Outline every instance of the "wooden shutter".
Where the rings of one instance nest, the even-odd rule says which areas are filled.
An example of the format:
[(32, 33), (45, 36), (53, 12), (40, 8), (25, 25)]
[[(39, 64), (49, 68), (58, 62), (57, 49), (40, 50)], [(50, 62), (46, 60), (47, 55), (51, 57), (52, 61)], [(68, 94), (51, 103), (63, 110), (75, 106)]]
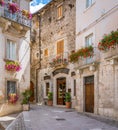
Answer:
[(60, 18), (62, 17), (62, 5), (58, 7), (58, 15), (57, 13), (59, 19)]
[(62, 54), (64, 51), (64, 40), (60, 40), (62, 41), (57, 42), (57, 55), (60, 54)]
[(44, 52), (44, 56), (48, 56), (48, 49), (45, 49)]

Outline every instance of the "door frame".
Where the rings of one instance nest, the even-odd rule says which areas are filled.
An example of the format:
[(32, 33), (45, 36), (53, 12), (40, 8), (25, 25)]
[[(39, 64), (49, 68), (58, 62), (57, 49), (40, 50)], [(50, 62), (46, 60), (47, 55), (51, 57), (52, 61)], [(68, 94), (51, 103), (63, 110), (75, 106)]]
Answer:
[[(83, 79), (83, 111), (86, 112), (86, 99), (85, 98), (86, 94), (85, 90), (86, 90), (85, 86), (86, 88), (85, 78), (93, 76), (93, 81), (94, 87), (93, 85), (94, 89), (94, 104), (93, 113), (95, 113), (95, 76), (93, 75), (87, 75), (89, 76), (84, 76)], [(88, 113), (89, 113), (89, 112), (88, 111)]]
[[(57, 105), (61, 105), (59, 104), (58, 103), (58, 90), (57, 81), (60, 79), (64, 79), (65, 81), (65, 93), (67, 89), (66, 85), (67, 87), (66, 79), (67, 81), (66, 77), (58, 77), (56, 80), (56, 87), (57, 85), (56, 90), (56, 94), (57, 92), (56, 97), (57, 103), (56, 101)], [(62, 105), (64, 105), (63, 103)], [(64, 100), (64, 99), (63, 98), (63, 100)]]

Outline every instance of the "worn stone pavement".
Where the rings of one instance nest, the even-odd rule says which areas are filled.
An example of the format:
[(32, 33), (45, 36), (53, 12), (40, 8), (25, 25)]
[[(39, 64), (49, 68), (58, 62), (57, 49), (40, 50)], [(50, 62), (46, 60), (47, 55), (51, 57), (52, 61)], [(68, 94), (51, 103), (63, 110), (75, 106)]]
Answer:
[(118, 130), (118, 128), (102, 122), (95, 119), (93, 119), (84, 115), (77, 113), (75, 110), (71, 109), (59, 108), (55, 107), (43, 106), (33, 105), (32, 107), (31, 105), (31, 110), (28, 112), (29, 114), (31, 124), (32, 128), (32, 130)]

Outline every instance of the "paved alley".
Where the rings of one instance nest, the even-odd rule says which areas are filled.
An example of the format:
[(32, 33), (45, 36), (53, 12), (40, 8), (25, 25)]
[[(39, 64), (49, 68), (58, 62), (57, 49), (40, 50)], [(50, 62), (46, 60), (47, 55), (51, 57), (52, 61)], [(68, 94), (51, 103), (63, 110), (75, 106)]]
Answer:
[(96, 120), (80, 114), (75, 111), (71, 109), (60, 108), (44, 106), (40, 106), (36, 105), (38, 106), (31, 106), (31, 110), (29, 111), (29, 115), (31, 122), (32, 130), (118, 130), (118, 128), (114, 126), (114, 127)]

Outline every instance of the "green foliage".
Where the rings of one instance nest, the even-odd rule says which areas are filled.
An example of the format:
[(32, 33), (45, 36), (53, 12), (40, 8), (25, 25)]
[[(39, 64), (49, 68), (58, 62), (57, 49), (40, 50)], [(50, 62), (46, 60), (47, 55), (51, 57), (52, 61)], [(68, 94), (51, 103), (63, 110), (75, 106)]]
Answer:
[(70, 56), (70, 62), (76, 62), (80, 59), (78, 58), (83, 58), (92, 57), (94, 52), (94, 50), (92, 46), (87, 46), (89, 47), (85, 47), (80, 49), (76, 52), (73, 52)]
[(53, 92), (48, 92), (48, 100), (51, 100), (52, 102), (53, 98)]
[(29, 100), (32, 95), (32, 91), (30, 90), (26, 90), (21, 94), (23, 95), (23, 99), (22, 104), (28, 104), (29, 102)]
[(70, 92), (66, 92), (65, 97), (65, 102), (71, 102), (71, 96)]
[(104, 35), (103, 39), (101, 39), (101, 40), (98, 44), (98, 49), (101, 51), (102, 50), (106, 51), (110, 49), (111, 48), (115, 48), (116, 46), (117, 44), (118, 46), (118, 30), (116, 31), (112, 31), (110, 34)]

